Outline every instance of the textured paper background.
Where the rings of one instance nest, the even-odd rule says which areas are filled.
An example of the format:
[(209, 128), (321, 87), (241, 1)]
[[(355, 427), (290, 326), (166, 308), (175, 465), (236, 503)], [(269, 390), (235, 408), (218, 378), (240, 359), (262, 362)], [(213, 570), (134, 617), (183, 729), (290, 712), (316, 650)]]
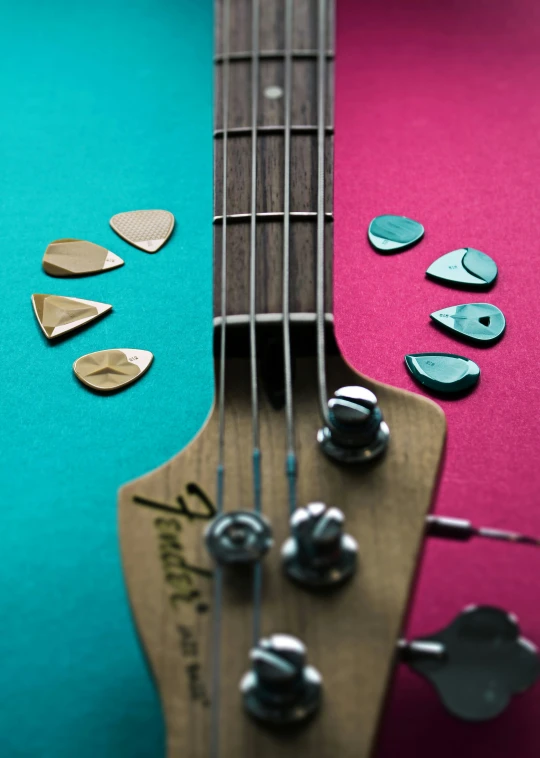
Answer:
[[(161, 718), (129, 617), (117, 550), (115, 491), (119, 484), (162, 462), (183, 446), (200, 427), (210, 403), (212, 3), (183, 0), (118, 0), (82, 2), (24, 0), (1, 4), (0, 144), (2, 161), (0, 286), (4, 307), (0, 372), (2, 504), (0, 510), (0, 604), (3, 622), (0, 637), (0, 755), (10, 758), (152, 758), (162, 754)], [(540, 160), (539, 127), (540, 11), (533, 0), (429, 2), (425, 0), (338, 0), (336, 183), (336, 314), (342, 347), (358, 368), (385, 381), (413, 388), (401, 363), (405, 351), (462, 349), (428, 324), (428, 312), (459, 301), (460, 294), (425, 281), (422, 272), (438, 254), (467, 243), (491, 253), (501, 266), (500, 282), (485, 299), (499, 305), (509, 317), (508, 335), (489, 351), (462, 348), (483, 367), (481, 385), (469, 399), (445, 404), (450, 426), (448, 451), (437, 511), (539, 533), (537, 451), (538, 276), (536, 230)], [(540, 614), (536, 607), (540, 557), (529, 550), (493, 545), (454, 546), (434, 542), (427, 550), (409, 630), (414, 634), (434, 630), (470, 601), (498, 603), (519, 613), (526, 634), (540, 643)], [(538, 689), (517, 702), (503, 719), (487, 727), (463, 727), (445, 716), (429, 687), (405, 671), (397, 679), (377, 758), (402, 756), (538, 756), (540, 744), (536, 721), (540, 700)], [(148, 376), (128, 391), (108, 399), (90, 395), (71, 376), (71, 362), (82, 353), (115, 345), (148, 347), (157, 356)], [(114, 314), (58, 345), (47, 344), (33, 319), (29, 297), (36, 290), (112, 302)], [(51, 239), (71, 235), (103, 243), (126, 259), (126, 267), (102, 276), (71, 281), (49, 279), (40, 270), (41, 253)], [(139, 206), (170, 208), (179, 220), (173, 238), (157, 256), (148, 256), (122, 242), (107, 226), (112, 213)], [(388, 210), (408, 214), (426, 223), (426, 240), (412, 251), (392, 258), (378, 257), (364, 241), (370, 217)]]
[[(482, 369), (481, 383), (469, 398), (442, 402), (449, 424), (446, 458), (436, 505), (437, 513), (470, 518), (476, 523), (540, 534), (539, 399), (540, 254), (537, 234), (540, 194), (540, 5), (534, 0), (338, 0), (335, 197), (335, 311), (338, 335), (345, 354), (361, 372), (389, 383), (422, 393), (406, 372), (402, 359), (407, 352), (457, 352), (476, 360)], [(415, 636), (444, 626), (458, 610), (470, 603), (492, 603), (518, 614), (525, 634), (540, 644), (540, 614), (538, 603), (540, 551), (495, 544), (452, 545), (433, 541), (427, 547), (408, 631)], [(406, 671), (399, 671), (376, 758), (403, 756), (451, 758), (480, 756), (532, 758), (540, 753), (540, 687), (514, 702), (504, 717), (487, 726), (463, 726), (444, 714), (430, 686)], [(508, 319), (507, 335), (493, 348), (481, 349), (465, 345), (438, 331), (428, 317), (433, 310), (475, 300), (498, 304)], [(500, 278), (491, 292), (479, 295), (453, 290), (424, 279), (425, 268), (441, 254), (463, 246), (473, 246), (492, 255), (499, 265)], [(381, 213), (406, 214), (426, 226), (426, 237), (415, 249), (393, 256), (380, 256), (371, 249), (365, 237), (369, 220)]]
[[(117, 537), (116, 490), (122, 483), (162, 463), (187, 443), (203, 422), (211, 399), (212, 29), (212, 3), (183, 0), (22, 0), (0, 3), (0, 144), (2, 181), (0, 191), (0, 284), (3, 319), (0, 355), (0, 484), (0, 616), (0, 755), (4, 758), (147, 758), (163, 754), (161, 716), (132, 625), (121, 574)], [(90, 351), (116, 346), (149, 348), (156, 356), (148, 375), (125, 392), (108, 398), (91, 394), (72, 376), (71, 365), (77, 357)], [(29, 298), (32, 292), (71, 295), (113, 303), (114, 313), (60, 344), (48, 344), (35, 322)], [(41, 270), (41, 256), (50, 240), (70, 236), (93, 240), (110, 248), (126, 261), (124, 267), (100, 276), (73, 280), (48, 278)], [(169, 244), (154, 256), (127, 245), (109, 229), (108, 220), (116, 212), (138, 208), (169, 208), (178, 223)]]

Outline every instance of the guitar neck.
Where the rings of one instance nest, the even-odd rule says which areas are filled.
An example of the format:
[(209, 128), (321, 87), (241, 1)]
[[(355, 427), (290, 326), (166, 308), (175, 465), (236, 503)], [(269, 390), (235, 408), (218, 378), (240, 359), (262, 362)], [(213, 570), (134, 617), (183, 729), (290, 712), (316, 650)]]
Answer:
[[(292, 10), (288, 27), (286, 0), (265, 0), (259, 3), (259, 18), (253, 18), (253, 0), (216, 0), (215, 116), (214, 283), (214, 316), (247, 316), (250, 310), (250, 266), (254, 260), (255, 314), (281, 314), (283, 310), (285, 239), (289, 240), (289, 275), (287, 279), (291, 314), (314, 314), (316, 310), (316, 271), (319, 176), (318, 171), (318, 141), (321, 127), (324, 136), (325, 311), (332, 312), (332, 256), (333, 94), (334, 4), (326, 2), (327, 18), (323, 20), (326, 41), (324, 55), (324, 124), (319, 124), (319, 0), (291, 0)], [(286, 187), (287, 166), (290, 170), (290, 195), (288, 223), (286, 217)], [(225, 284), (225, 304), (221, 295)]]

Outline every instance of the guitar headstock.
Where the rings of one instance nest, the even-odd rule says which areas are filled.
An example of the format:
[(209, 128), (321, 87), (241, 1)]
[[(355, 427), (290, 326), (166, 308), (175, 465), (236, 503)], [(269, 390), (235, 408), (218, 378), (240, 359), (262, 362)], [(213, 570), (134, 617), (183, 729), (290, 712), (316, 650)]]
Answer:
[[(327, 381), (330, 395), (342, 386), (361, 385), (376, 393), (392, 438), (385, 454), (369, 464), (340, 464), (324, 453), (316, 437), (321, 427), (315, 357), (308, 355), (294, 358), (294, 391), (297, 450), (297, 506), (320, 502), (339, 508), (345, 516), (345, 531), (359, 544), (355, 570), (346, 580), (321, 590), (310, 589), (288, 576), (281, 549), (291, 536), (288, 487), (285, 465), (286, 429), (284, 409), (273, 407), (271, 392), (260, 395), (260, 464), (263, 513), (272, 530), (273, 544), (261, 561), (262, 581), (259, 637), (267, 638), (275, 634), (291, 634), (307, 646), (308, 661), (322, 676), (322, 700), (312, 720), (295, 728), (260, 723), (245, 712), (239, 683), (251, 668), (250, 651), (254, 645), (253, 583), (258, 580), (254, 565), (229, 565), (218, 569), (222, 586), (220, 608), (216, 609), (215, 585), (216, 567), (207, 550), (204, 533), (216, 515), (219, 442), (219, 409), (215, 405), (204, 428), (185, 450), (157, 471), (125, 486), (120, 492), (120, 533), (124, 571), (135, 622), (161, 697), (166, 722), (168, 755), (210, 756), (212, 702), (219, 721), (219, 755), (223, 758), (242, 756), (307, 756), (357, 758), (369, 756), (389, 683), (436, 478), (445, 434), (445, 418), (438, 406), (418, 396), (359, 377), (338, 353), (327, 357)], [(224, 513), (253, 508), (250, 360), (232, 357), (226, 363), (225, 426), (234, 436), (224, 451)], [(219, 635), (215, 635), (215, 611), (220, 610)], [(211, 670), (219, 645), (219, 672)]]

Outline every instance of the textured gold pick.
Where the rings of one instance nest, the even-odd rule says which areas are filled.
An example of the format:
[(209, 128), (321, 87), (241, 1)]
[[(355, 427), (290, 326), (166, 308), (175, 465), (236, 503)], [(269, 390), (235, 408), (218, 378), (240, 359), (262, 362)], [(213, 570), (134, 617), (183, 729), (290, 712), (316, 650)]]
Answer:
[(89, 241), (67, 238), (53, 241), (46, 249), (42, 262), (43, 268), (47, 274), (57, 277), (66, 277), (97, 273), (122, 266), (125, 262), (120, 257), (103, 247)]
[(80, 357), (73, 365), (74, 373), (81, 382), (91, 388), (103, 392), (110, 392), (126, 386), (132, 383), (142, 376), (149, 368), (153, 360), (153, 354), (147, 350), (131, 349), (111, 349), (94, 352)]
[(127, 242), (140, 249), (150, 253), (155, 253), (163, 246), (172, 233), (174, 226), (174, 217), (171, 212), (160, 210), (142, 210), (120, 213), (115, 215), (110, 219), (110, 224), (114, 231)]
[(48, 339), (53, 339), (86, 324), (112, 309), (112, 305), (104, 303), (81, 299), (54, 295), (40, 294), (32, 294), (32, 303), (38, 322), (43, 332)]

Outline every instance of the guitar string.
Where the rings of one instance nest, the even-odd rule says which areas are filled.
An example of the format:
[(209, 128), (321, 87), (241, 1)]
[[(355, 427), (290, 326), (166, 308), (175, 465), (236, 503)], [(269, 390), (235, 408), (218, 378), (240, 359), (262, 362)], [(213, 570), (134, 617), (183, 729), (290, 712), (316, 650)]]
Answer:
[[(222, 200), (222, 213), (223, 217), (222, 230), (221, 265), (221, 320), (218, 399), (219, 411), (219, 426), (216, 511), (218, 516), (223, 512), (224, 482), (225, 471), (224, 454), (225, 430), (225, 367), (226, 345), (227, 253), (227, 179), (228, 157), (229, 100), (230, 70), (229, 60), (230, 0), (223, 0), (223, 34), (222, 47), (223, 51), (222, 72), (222, 110), (223, 132), (222, 147), (223, 151)], [(219, 758), (220, 668), (221, 624), (223, 586), (223, 568), (216, 563), (214, 575), (213, 610), (213, 621), (211, 635), (211, 671), (210, 758)]]
[[(254, 511), (260, 515), (262, 510), (261, 489), (261, 458), (260, 443), (257, 365), (256, 324), (257, 223), (257, 165), (258, 131), (259, 81), (259, 30), (260, 0), (252, 0), (251, 110), (251, 213), (250, 238), (249, 318), (250, 363), (252, 420), (252, 466), (254, 505)], [(253, 569), (253, 645), (257, 644), (260, 637), (261, 599), (262, 591), (262, 566), (259, 560)]]
[(326, 38), (327, 0), (319, 0), (318, 9), (318, 39), (317, 62), (318, 71), (317, 102), (317, 240), (316, 285), (317, 357), (317, 363), (320, 410), (325, 423), (328, 423), (327, 397), (325, 355), (325, 204), (325, 121), (326, 87)]
[(291, 158), (291, 112), (292, 90), (292, 43), (293, 7), (292, 0), (286, 0), (285, 17), (284, 106), (284, 190), (283, 251), (283, 281), (282, 285), (283, 315), (283, 340), (285, 384), (286, 442), (287, 446), (286, 463), (286, 474), (288, 481), (289, 509), (291, 516), (296, 508), (296, 487), (297, 465), (295, 446), (293, 398), (292, 385), (292, 370), (290, 320), (290, 180)]

